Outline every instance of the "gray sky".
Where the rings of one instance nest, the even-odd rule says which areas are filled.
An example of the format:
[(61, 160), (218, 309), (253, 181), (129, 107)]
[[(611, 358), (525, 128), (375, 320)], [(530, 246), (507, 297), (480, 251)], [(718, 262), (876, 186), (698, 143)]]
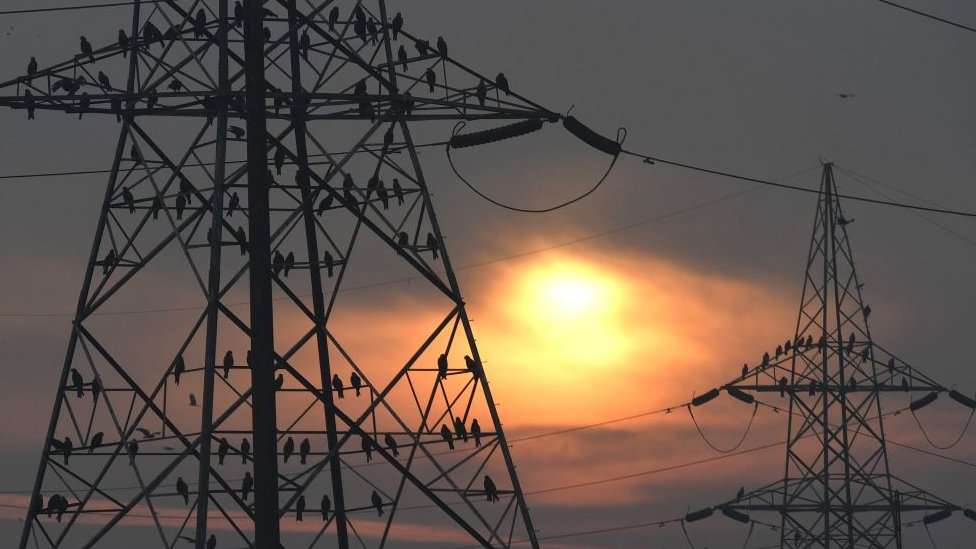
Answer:
[[(626, 126), (628, 149), (758, 177), (778, 178), (816, 167), (821, 158), (880, 181), (895, 199), (913, 201), (900, 190), (955, 209), (976, 210), (973, 53), (976, 35), (905, 14), (870, 0), (629, 1), (538, 0), (482, 2), (431, 0), (396, 3), (415, 34), (447, 37), (453, 55), (489, 75), (503, 69), (519, 92), (561, 113), (569, 110), (605, 135)], [(874, 310), (873, 329), (879, 341), (945, 383), (976, 389), (976, 371), (966, 350), (974, 325), (971, 314), (976, 302), (976, 228), (972, 221), (848, 203), (855, 253)], [(529, 216), (501, 211), (480, 201), (449, 175), (442, 151), (430, 150), (423, 155), (455, 262), (465, 264), (513, 254), (649, 219), (750, 185), (623, 158), (607, 184), (589, 200), (553, 215)], [(811, 196), (769, 189), (568, 249), (594, 255), (645, 255), (673, 262), (695, 272), (744, 279), (796, 301), (815, 201)], [(0, 181), (0, 314), (70, 311), (74, 306), (104, 184), (98, 175), (73, 178)], [(28, 488), (66, 338), (67, 319), (0, 317), (0, 383), (4, 396), (0, 432), (12, 440), (9, 451), (1, 451), (0, 490)], [(606, 159), (553, 126), (525, 139), (457, 154), (458, 164), (494, 196), (523, 205), (545, 205), (583, 190), (604, 171)], [(44, 113), (37, 123), (27, 124), (20, 111), (1, 112), (0, 153), (4, 174), (108, 167), (117, 126)], [(648, 492), (645, 502), (618, 506), (532, 506), (544, 534), (668, 518), (732, 495), (736, 481), (708, 484), (677, 474), (637, 488)], [(46, 16), (0, 16), (0, 75), (20, 75), (31, 54), (46, 64), (76, 50), (78, 30), (110, 40), (126, 15), (111, 10)], [(902, 453), (893, 452), (899, 473), (959, 503), (972, 505), (973, 470)], [(564, 541), (581, 547), (674, 546), (679, 540), (674, 531), (641, 530)], [(904, 0), (915, 7), (976, 24), (976, 5), (953, 0)], [(956, 546), (973, 535), (973, 526), (958, 518), (937, 532), (938, 541)], [(633, 431), (603, 431), (621, 452), (643, 452), (647, 443), (633, 440)], [(841, 174), (841, 192), (876, 197), (872, 190)], [(789, 182), (815, 188), (820, 173), (815, 169)], [(660, 444), (688, 436), (683, 432), (646, 434)], [(971, 435), (965, 445), (947, 453), (964, 459), (976, 449)], [(703, 531), (702, 546), (734, 548)], [(474, 270), (460, 275), (476, 289), (486, 284)], [(688, 379), (688, 385), (704, 389), (724, 380)], [(33, 7), (38, 1), (6, 0), (5, 8)], [(545, 466), (530, 451), (520, 469)], [(777, 440), (776, 423), (754, 441)], [(19, 525), (4, 519), (0, 533), (5, 539)], [(675, 463), (708, 454), (696, 448), (694, 456), (672, 455)], [(756, 341), (757, 352), (772, 342)]]

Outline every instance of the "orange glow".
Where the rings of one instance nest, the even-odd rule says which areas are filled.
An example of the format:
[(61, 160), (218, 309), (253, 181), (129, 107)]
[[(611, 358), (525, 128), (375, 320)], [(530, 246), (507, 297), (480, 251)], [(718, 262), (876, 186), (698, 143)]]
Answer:
[(541, 368), (562, 371), (569, 369), (604, 367), (624, 358), (633, 347), (622, 320), (622, 296), (626, 288), (609, 273), (594, 265), (578, 261), (557, 260), (534, 266), (510, 283), (514, 286), (512, 298), (506, 299), (500, 313), (523, 333), (531, 345), (521, 345), (514, 358), (535, 358)]

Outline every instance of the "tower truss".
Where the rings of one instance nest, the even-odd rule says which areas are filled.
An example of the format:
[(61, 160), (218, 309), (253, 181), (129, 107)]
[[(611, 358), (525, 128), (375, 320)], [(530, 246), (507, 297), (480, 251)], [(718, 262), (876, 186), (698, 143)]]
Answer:
[[(83, 38), (74, 57), (43, 69), (32, 58), (26, 74), (1, 85), (0, 103), (37, 118), (55, 112), (83, 118), (102, 115), (118, 122), (119, 133), (20, 547), (118, 547), (130, 527), (144, 528), (138, 539), (169, 548), (189, 541), (196, 547), (387, 547), (411, 539), (499, 547), (538, 542), (420, 160), (417, 134), (445, 136), (456, 121), (535, 125), (560, 117), (515, 93), (503, 74), (488, 78), (450, 57), (445, 39), (427, 40), (410, 33), (401, 14), (388, 11), (386, 0), (157, 1), (133, 1), (131, 24), (103, 44)], [(392, 365), (383, 340), (369, 340), (370, 322), (341, 321), (351, 281), (374, 273), (409, 274), (422, 282), (398, 321), (414, 339), (411, 353)], [(100, 316), (114, 305), (165, 295), (170, 280), (182, 280), (198, 290), (199, 311), (165, 329), (138, 316), (121, 327)]]
[[(801, 304), (794, 336), (753, 366), (744, 365), (740, 377), (720, 387), (731, 396), (752, 405), (766, 395), (788, 399), (788, 424), (784, 478), (754, 491), (742, 491), (734, 500), (689, 515), (686, 520), (698, 520), (718, 509), (733, 519), (748, 522), (751, 513), (777, 513), (780, 518), (780, 548), (904, 548), (902, 533), (908, 515), (927, 525), (941, 520), (962, 509), (895, 476), (890, 469), (885, 436), (885, 418), (894, 412), (885, 412), (881, 402), (887, 395), (906, 395), (911, 401), (908, 411), (915, 412), (946, 393), (969, 408), (976, 406), (974, 400), (940, 384), (877, 343), (869, 329), (870, 305), (865, 301), (848, 232), (852, 219), (845, 216), (839, 199), (831, 163), (823, 168), (820, 193), (808, 255)], [(719, 395), (718, 388), (692, 402), (697, 407)], [(967, 509), (964, 513), (972, 519), (976, 514)]]

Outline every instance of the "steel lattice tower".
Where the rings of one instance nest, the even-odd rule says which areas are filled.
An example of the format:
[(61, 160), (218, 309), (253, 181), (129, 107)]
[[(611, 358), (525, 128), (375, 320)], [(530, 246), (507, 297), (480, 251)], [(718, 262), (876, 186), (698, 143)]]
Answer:
[[(486, 547), (509, 547), (517, 540), (539, 546), (447, 250), (412, 132), (417, 126), (439, 124), (441, 137), (458, 121), (515, 121), (531, 126), (559, 117), (514, 93), (503, 74), (488, 79), (451, 58), (442, 38), (433, 43), (408, 33), (401, 14), (391, 15), (384, 0), (245, 1), (134, 1), (130, 27), (102, 46), (82, 38), (80, 54), (45, 69), (32, 60), (27, 74), (2, 85), (10, 93), (1, 103), (34, 116), (52, 111), (117, 120), (120, 131), (20, 547), (118, 546), (114, 536), (127, 525), (146, 526), (145, 544), (170, 547), (189, 540), (197, 547), (383, 547), (393, 544), (406, 507), (430, 509), (422, 523), (453, 539)], [(356, 357), (331, 322), (343, 307), (339, 297), (363, 255), (409, 271), (433, 297), (424, 306), (440, 315), (404, 362), (383, 370), (368, 356)], [(151, 288), (174, 271), (153, 268), (175, 260), (200, 291), (203, 312), (178, 328), (178, 343), (131, 353), (125, 337), (98, 323), (98, 314), (127, 294)], [(283, 524), (317, 525), (287, 538)], [(233, 296), (248, 300), (244, 314)]]
[[(780, 548), (902, 548), (903, 514), (924, 512), (923, 523), (936, 522), (960, 508), (896, 477), (890, 471), (884, 428), (883, 395), (903, 394), (910, 398), (912, 412), (928, 404), (944, 392), (970, 407), (974, 401), (939, 384), (874, 341), (867, 321), (872, 311), (864, 299), (847, 228), (852, 221), (843, 215), (831, 164), (824, 165), (818, 203), (806, 268), (800, 309), (794, 337), (769, 353), (755, 366), (744, 366), (740, 377), (721, 387), (735, 398), (753, 405), (764, 392), (788, 399), (788, 425), (784, 479), (751, 492), (741, 492), (733, 501), (689, 515), (691, 520), (703, 518), (718, 509), (733, 519), (748, 523), (751, 512), (774, 512), (780, 514)], [(717, 388), (692, 403), (699, 406), (718, 395)]]

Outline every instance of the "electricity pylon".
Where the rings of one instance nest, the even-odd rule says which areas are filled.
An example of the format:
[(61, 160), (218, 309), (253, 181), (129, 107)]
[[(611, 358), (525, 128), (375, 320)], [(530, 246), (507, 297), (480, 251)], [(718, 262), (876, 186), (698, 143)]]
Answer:
[[(138, 539), (170, 548), (187, 540), (198, 547), (390, 546), (408, 538), (500, 548), (522, 541), (539, 546), (422, 168), (413, 131), (419, 126), (470, 121), (511, 121), (533, 127), (560, 117), (514, 93), (503, 73), (489, 79), (451, 58), (445, 40), (423, 40), (407, 31), (402, 14), (391, 15), (384, 1), (212, 1), (133, 1), (131, 25), (103, 46), (82, 37), (80, 51), (67, 61), (42, 69), (32, 58), (26, 75), (5, 83), (0, 103), (26, 112), (29, 118), (50, 112), (114, 118), (120, 130), (20, 547), (119, 547), (125, 527), (146, 527)], [(423, 281), (422, 305), (395, 317), (406, 338), (423, 330), (404, 360), (393, 365), (382, 341), (369, 341), (370, 325), (337, 325), (342, 291), (361, 274), (399, 272)], [(201, 292), (201, 312), (164, 330), (138, 316), (120, 327), (99, 316), (113, 305), (161, 296), (179, 271)], [(246, 313), (233, 301), (246, 297)]]
[[(912, 414), (944, 393), (971, 409), (976, 401), (939, 384), (880, 345), (871, 335), (868, 320), (872, 310), (864, 299), (847, 228), (854, 220), (843, 215), (831, 164), (824, 165), (818, 204), (807, 262), (801, 304), (794, 337), (763, 357), (757, 366), (744, 365), (740, 377), (721, 387), (731, 396), (754, 406), (762, 393), (788, 399), (788, 422), (784, 479), (751, 492), (743, 491), (732, 501), (688, 515), (688, 520), (702, 519), (718, 509), (737, 521), (748, 522), (752, 512), (774, 512), (780, 514), (780, 548), (903, 548), (902, 532), (905, 513), (928, 513), (920, 520), (927, 526), (961, 509), (896, 477), (890, 471), (885, 432), (882, 395), (909, 395)], [(719, 395), (718, 388), (692, 402), (697, 407)], [(968, 508), (965, 515), (976, 518)]]

